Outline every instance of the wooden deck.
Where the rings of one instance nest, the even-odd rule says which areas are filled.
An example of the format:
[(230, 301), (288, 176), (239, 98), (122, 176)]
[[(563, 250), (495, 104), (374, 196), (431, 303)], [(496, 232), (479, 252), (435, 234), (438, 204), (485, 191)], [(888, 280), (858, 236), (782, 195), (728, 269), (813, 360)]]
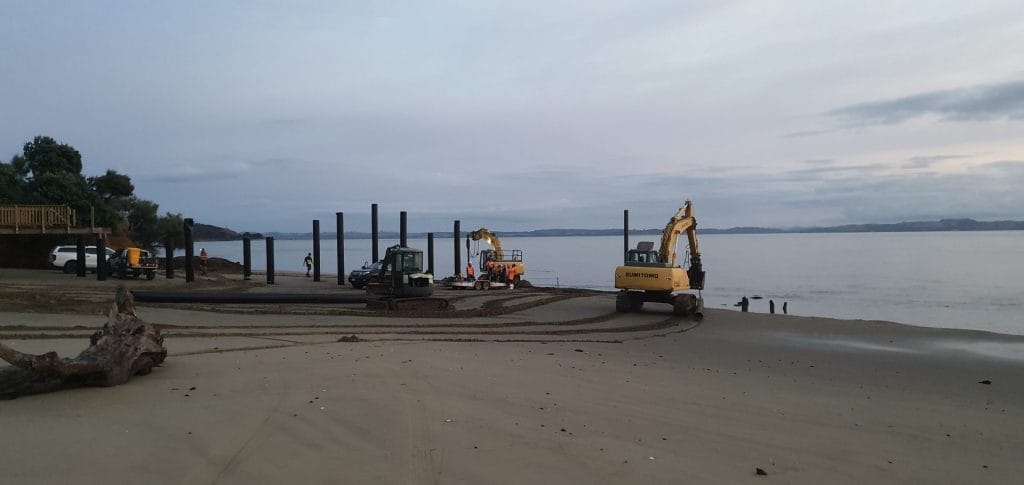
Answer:
[(109, 228), (97, 227), (91, 221), (89, 226), (77, 226), (77, 212), (68, 206), (52, 205), (0, 205), (0, 235), (28, 235), (51, 234), (107, 234), (111, 232)]

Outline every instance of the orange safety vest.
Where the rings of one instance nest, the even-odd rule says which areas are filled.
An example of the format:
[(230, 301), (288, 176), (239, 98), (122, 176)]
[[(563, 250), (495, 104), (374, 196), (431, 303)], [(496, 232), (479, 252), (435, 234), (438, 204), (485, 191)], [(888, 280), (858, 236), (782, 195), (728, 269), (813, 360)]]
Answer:
[(466, 272), (468, 278), (472, 279), (474, 276), (474, 269), (472, 265), (467, 263), (467, 267)]
[(509, 267), (508, 274), (508, 278), (510, 282), (514, 281), (515, 277), (516, 269), (514, 265), (510, 266)]

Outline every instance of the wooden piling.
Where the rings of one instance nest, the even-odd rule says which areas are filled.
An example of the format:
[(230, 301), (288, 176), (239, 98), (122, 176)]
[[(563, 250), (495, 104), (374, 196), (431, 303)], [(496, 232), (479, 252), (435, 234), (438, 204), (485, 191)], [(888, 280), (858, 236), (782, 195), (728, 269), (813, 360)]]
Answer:
[(320, 220), (313, 220), (313, 282), (320, 282), (320, 263), (321, 259), (320, 246)]

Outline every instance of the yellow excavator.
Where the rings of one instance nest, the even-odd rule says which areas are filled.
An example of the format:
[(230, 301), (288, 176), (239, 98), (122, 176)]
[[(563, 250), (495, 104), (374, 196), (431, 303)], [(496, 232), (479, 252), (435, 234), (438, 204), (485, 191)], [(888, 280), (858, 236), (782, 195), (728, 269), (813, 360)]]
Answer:
[(482, 272), (487, 270), (487, 261), (493, 261), (496, 271), (502, 266), (515, 266), (515, 279), (514, 283), (518, 283), (525, 273), (525, 268), (521, 250), (508, 250), (508, 255), (503, 249), (499, 238), (485, 227), (479, 229), (471, 232), (467, 237), (467, 260), (469, 256), (469, 248), (470, 240), (477, 241), (482, 240), (491, 245), (492, 249), (480, 251), (480, 257), (478, 270)]
[[(653, 250), (653, 242), (645, 241), (638, 243), (637, 248), (628, 250), (625, 263), (615, 269), (615, 287), (623, 290), (616, 296), (616, 311), (629, 312), (639, 311), (645, 302), (656, 302), (672, 304), (674, 314), (684, 316), (688, 315), (699, 321), (703, 318), (703, 300), (700, 293), (704, 285), (704, 275), (696, 235), (696, 221), (693, 215), (692, 203), (688, 200), (670, 219), (663, 230), (659, 250)], [(687, 236), (689, 247), (689, 266), (685, 269), (677, 264), (676, 246), (679, 234), (684, 232)], [(679, 292), (697, 289), (697, 294)]]

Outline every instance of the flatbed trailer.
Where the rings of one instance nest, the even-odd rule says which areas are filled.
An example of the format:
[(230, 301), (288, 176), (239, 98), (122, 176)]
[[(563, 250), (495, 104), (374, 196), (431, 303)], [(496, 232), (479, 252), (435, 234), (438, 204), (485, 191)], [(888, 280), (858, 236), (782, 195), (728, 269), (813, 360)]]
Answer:
[(502, 289), (508, 288), (507, 283), (489, 281), (485, 279), (478, 279), (480, 280), (468, 281), (469, 280), (453, 282), (451, 284), (451, 289), (464, 290), (479, 290)]

